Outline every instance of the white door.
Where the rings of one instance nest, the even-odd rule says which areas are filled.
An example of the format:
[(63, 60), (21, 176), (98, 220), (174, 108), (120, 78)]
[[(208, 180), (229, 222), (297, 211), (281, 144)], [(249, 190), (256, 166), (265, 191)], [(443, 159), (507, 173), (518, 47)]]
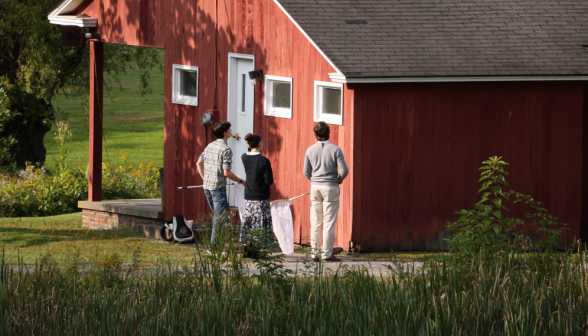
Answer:
[[(245, 55), (229, 55), (228, 101), (228, 119), (232, 126), (233, 138), (229, 139), (228, 143), (233, 152), (233, 161), (232, 170), (235, 175), (245, 180), (245, 173), (241, 158), (242, 154), (247, 153), (248, 146), (244, 138), (247, 133), (253, 133), (254, 107), (254, 87), (249, 79), (248, 72), (255, 70), (253, 56)], [(230, 206), (236, 206), (233, 186), (228, 186), (228, 198)]]

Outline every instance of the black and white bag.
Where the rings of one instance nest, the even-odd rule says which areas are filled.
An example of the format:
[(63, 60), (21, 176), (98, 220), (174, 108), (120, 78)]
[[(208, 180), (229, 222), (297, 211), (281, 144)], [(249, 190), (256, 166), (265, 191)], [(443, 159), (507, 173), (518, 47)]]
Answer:
[(192, 230), (187, 226), (185, 218), (181, 215), (173, 216), (173, 221), (170, 223), (166, 223), (161, 229), (161, 236), (163, 240), (169, 241), (173, 241), (179, 243), (192, 242), (194, 239), (194, 235)]

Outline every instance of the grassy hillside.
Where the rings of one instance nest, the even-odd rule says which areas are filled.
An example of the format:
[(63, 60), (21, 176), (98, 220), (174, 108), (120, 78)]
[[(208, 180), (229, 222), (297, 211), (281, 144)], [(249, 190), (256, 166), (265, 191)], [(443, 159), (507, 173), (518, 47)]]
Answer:
[[(164, 73), (158, 67), (151, 71), (150, 84), (153, 93), (141, 96), (139, 92), (140, 86), (139, 72), (131, 70), (125, 74), (120, 75), (122, 90), (118, 88), (113, 89), (110, 96), (105, 93), (104, 104), (104, 134), (106, 142), (106, 147), (103, 152), (103, 162), (111, 162), (114, 166), (121, 163), (120, 154), (123, 150), (129, 152), (129, 160), (133, 162), (147, 162), (152, 161), (160, 168), (163, 164), (163, 123), (164, 89)], [(52, 104), (68, 114), (68, 121), (73, 134), (73, 138), (68, 158), (69, 167), (79, 167), (86, 170), (88, 163), (89, 128), (80, 97), (70, 96), (59, 96), (54, 98)], [(58, 149), (54, 138), (55, 134), (53, 130), (46, 134), (44, 141), (47, 151), (47, 159), (45, 165), (50, 171), (55, 171)], [(162, 49), (160, 55), (161, 62), (164, 63), (164, 54)], [(111, 82), (112, 78), (105, 77), (105, 82)]]

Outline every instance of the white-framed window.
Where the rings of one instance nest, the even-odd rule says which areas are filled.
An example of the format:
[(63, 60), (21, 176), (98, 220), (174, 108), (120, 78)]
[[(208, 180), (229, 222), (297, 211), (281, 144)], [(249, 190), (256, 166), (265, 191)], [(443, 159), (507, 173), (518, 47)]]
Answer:
[(267, 116), (271, 116), (292, 119), (292, 78), (267, 75), (265, 77), (265, 109), (264, 114)]
[(343, 83), (338, 83), (315, 81), (314, 84), (314, 122), (323, 121), (330, 124), (341, 125), (343, 124)]
[(198, 86), (199, 72), (198, 67), (183, 65), (173, 64), (172, 72), (173, 70), (172, 101), (173, 103), (193, 106), (198, 106)]

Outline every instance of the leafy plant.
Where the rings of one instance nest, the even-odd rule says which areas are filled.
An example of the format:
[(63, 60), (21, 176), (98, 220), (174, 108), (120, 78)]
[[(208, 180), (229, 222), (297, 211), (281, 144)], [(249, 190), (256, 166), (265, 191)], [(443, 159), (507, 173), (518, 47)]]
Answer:
[(75, 212), (77, 208), (77, 200), (87, 199), (87, 179), (84, 173), (78, 169), (69, 170), (59, 175), (52, 176), (47, 173), (44, 168), (27, 164), (26, 168), (20, 171), (17, 176), (4, 176), (3, 181), (0, 185), (0, 217), (43, 216)]
[(461, 215), (455, 223), (448, 223), (447, 228), (453, 234), (446, 239), (451, 250), (460, 256), (470, 257), (480, 252), (487, 258), (493, 257), (499, 252), (510, 252), (527, 249), (530, 245), (528, 237), (519, 232), (518, 228), (526, 224), (522, 219), (503, 216), (505, 211), (510, 211), (503, 203), (510, 201), (510, 197), (514, 197), (514, 203), (524, 202), (529, 205), (531, 211), (525, 215), (531, 220), (531, 228), (541, 233), (543, 239), (537, 246), (542, 249), (555, 248), (559, 242), (559, 238), (566, 224), (556, 222), (557, 218), (548, 214), (547, 210), (542, 207), (542, 203), (535, 201), (532, 197), (513, 191), (504, 191), (503, 186), (509, 186), (504, 177), (508, 174), (503, 167), (510, 165), (498, 157), (494, 156), (483, 162), (481, 177), (478, 182), (483, 182), (478, 192), (481, 196), (480, 200), (476, 203), (473, 210), (461, 210), (455, 213)]
[(258, 252), (257, 258), (253, 259), (254, 263), (260, 271), (260, 275), (262, 279), (265, 277), (279, 278), (283, 279), (288, 276), (292, 276), (292, 271), (283, 267), (283, 262), (285, 255), (281, 253), (273, 253), (279, 251), (280, 251), (279, 244), (274, 239), (274, 233), (265, 233), (260, 229), (249, 231), (249, 246), (245, 247), (253, 246)]
[[(46, 216), (70, 213), (77, 211), (77, 201), (86, 200), (88, 192), (88, 179), (86, 173), (79, 169), (70, 169), (63, 171), (56, 175), (49, 175), (43, 167), (37, 167), (27, 163), (26, 169), (21, 170), (16, 176), (0, 175), (0, 217), (13, 217)], [(104, 199), (131, 199), (154, 198), (160, 197), (159, 174), (153, 162), (136, 164), (125, 161), (125, 165), (111, 169), (107, 165), (103, 165), (103, 186), (102, 191)]]
[(124, 164), (115, 167), (103, 162), (102, 171), (102, 176), (103, 180), (102, 189), (102, 193), (103, 199), (130, 199), (155, 198), (160, 197), (159, 172), (157, 168), (153, 162), (136, 164), (129, 161), (129, 153), (125, 151), (121, 151), (120, 156)]
[(559, 218), (549, 214), (547, 210), (543, 207), (543, 203), (534, 200), (531, 196), (522, 194), (511, 190), (508, 195), (515, 197), (514, 203), (523, 202), (529, 206), (530, 210), (526, 215), (530, 220), (534, 228), (541, 236), (542, 240), (536, 244), (538, 248), (542, 250), (559, 248), (560, 243), (559, 238), (564, 231), (569, 229), (565, 227), (567, 224), (556, 222)]

